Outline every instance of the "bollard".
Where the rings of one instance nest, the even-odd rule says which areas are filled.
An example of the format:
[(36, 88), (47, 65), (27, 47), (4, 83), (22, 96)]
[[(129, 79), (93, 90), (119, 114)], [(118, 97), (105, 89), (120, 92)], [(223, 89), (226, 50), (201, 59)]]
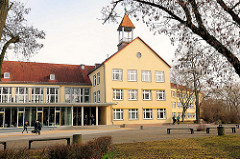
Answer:
[(224, 127), (217, 127), (218, 132), (218, 136), (225, 135), (225, 132)]
[(73, 134), (73, 144), (78, 144), (82, 143), (82, 134)]
[(143, 130), (143, 126), (140, 126), (140, 130)]

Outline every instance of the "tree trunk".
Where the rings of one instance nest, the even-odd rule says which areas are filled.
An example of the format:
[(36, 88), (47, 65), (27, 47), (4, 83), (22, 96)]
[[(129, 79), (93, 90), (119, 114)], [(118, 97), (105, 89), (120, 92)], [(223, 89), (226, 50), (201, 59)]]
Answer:
[(0, 39), (1, 41), (4, 25), (5, 27), (5, 22), (6, 20), (9, 7), (9, 0), (0, 0)]

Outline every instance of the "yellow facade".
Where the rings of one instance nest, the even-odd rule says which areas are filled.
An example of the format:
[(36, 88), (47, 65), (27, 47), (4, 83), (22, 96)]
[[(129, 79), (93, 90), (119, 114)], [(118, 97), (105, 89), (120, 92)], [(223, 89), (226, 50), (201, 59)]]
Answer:
[[(107, 124), (113, 124), (117, 125), (126, 124), (144, 124), (171, 123), (171, 117), (172, 111), (171, 104), (170, 71), (169, 65), (165, 62), (150, 48), (139, 38), (137, 38), (105, 62), (97, 69), (89, 75), (92, 83), (94, 78), (93, 76), (100, 72), (101, 76), (100, 75), (101, 81), (100, 85), (94, 86), (92, 88), (92, 92), (101, 91), (101, 102), (112, 103), (116, 103), (109, 109), (107, 109), (106, 115), (112, 118), (108, 118)], [(151, 81), (147, 82), (142, 81), (142, 70), (149, 70), (151, 73)], [(137, 81), (128, 81), (128, 70), (136, 70), (137, 77)], [(113, 80), (113, 69), (122, 70), (122, 80)], [(156, 82), (155, 75), (155, 71), (160, 71), (164, 72), (164, 82)], [(114, 119), (114, 109), (123, 109), (123, 119)], [(133, 120), (134, 119), (129, 119), (129, 109), (138, 109), (138, 118)], [(157, 114), (157, 109), (166, 109), (166, 119), (158, 119)], [(128, 90), (137, 90), (137, 100), (129, 100)], [(143, 113), (144, 109), (152, 109), (152, 119), (144, 119)], [(143, 90), (150, 90), (153, 97), (149, 100), (143, 100)], [(159, 90), (165, 90), (165, 100), (157, 100), (156, 92)], [(122, 90), (122, 99), (113, 99), (114, 90)], [(137, 53), (141, 52), (141, 58), (137, 57)]]
[[(171, 100), (172, 112), (172, 116), (176, 116), (175, 117), (179, 116), (182, 121), (182, 114), (183, 110), (182, 105), (180, 98), (183, 98), (182, 102), (183, 101), (188, 97), (186, 97), (186, 93), (181, 92), (180, 90), (174, 87), (172, 87), (171, 90)], [(195, 98), (194, 94), (188, 92), (187, 95), (191, 94), (192, 97), (191, 98), (190, 102), (187, 104), (189, 104), (189, 108), (186, 110), (185, 115), (184, 121), (195, 121), (196, 119), (196, 113)]]

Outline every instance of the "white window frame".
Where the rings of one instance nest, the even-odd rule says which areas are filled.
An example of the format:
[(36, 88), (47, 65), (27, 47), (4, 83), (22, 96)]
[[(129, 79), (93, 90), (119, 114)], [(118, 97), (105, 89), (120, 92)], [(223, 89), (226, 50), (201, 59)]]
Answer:
[(178, 102), (177, 105), (178, 108), (181, 108), (182, 106), (181, 107), (182, 103)]
[(161, 109), (157, 109), (157, 119), (167, 119), (166, 116), (166, 108), (159, 108)]
[[(153, 115), (152, 109), (143, 109), (143, 119), (153, 119), (152, 113)], [(146, 116), (149, 114), (149, 117)]]
[[(46, 94), (47, 98), (46, 99), (46, 103), (58, 103), (59, 101), (59, 88), (49, 87), (47, 88), (46, 89)], [(51, 89), (54, 89), (54, 94), (51, 94)], [(55, 102), (51, 102), (51, 97), (53, 97), (54, 101)]]
[(115, 81), (122, 81), (123, 77), (123, 70), (121, 69), (113, 69), (112, 72), (112, 80)]
[(97, 93), (95, 91), (93, 94), (93, 102), (96, 103), (97, 101)]
[(174, 97), (175, 97), (175, 91), (171, 91), (171, 96)]
[[(129, 112), (129, 120), (138, 120), (138, 109), (130, 109), (128, 110)], [(134, 116), (134, 117), (133, 118), (133, 116)]]
[(97, 74), (93, 75), (93, 86), (95, 87), (96, 86), (97, 78), (96, 79), (96, 75)]
[[(31, 96), (31, 102), (34, 103), (43, 103), (44, 101), (44, 88), (40, 87), (33, 87), (31, 93), (32, 91)], [(36, 89), (40, 89), (40, 94), (36, 94)]]
[(137, 70), (128, 70), (128, 81), (137, 81)]
[(4, 72), (4, 79), (10, 79), (10, 73), (8, 72)]
[[(123, 100), (123, 90), (121, 89), (113, 89), (113, 100)], [(119, 98), (117, 98), (118, 96), (119, 93)]]
[[(15, 92), (15, 102), (18, 103), (28, 103), (28, 96), (29, 90), (28, 89), (30, 88), (26, 87), (16, 87)], [(24, 89), (23, 91), (23, 95), (21, 92), (20, 94), (20, 89)], [(20, 100), (22, 96), (22, 100), (24, 101), (20, 101)]]
[(50, 80), (55, 80), (55, 74), (50, 74)]
[(172, 102), (172, 108), (176, 108), (176, 102)]
[[(124, 115), (123, 109), (113, 109), (113, 120), (123, 120), (124, 118), (123, 114)], [(119, 119), (118, 117), (119, 114)]]
[(157, 90), (156, 93), (157, 98), (155, 99), (163, 101), (166, 100), (165, 90)]
[(136, 89), (132, 89), (128, 90), (128, 100), (138, 100), (138, 90)]
[[(143, 90), (143, 100), (152, 100), (152, 91), (150, 90)], [(147, 97), (147, 94), (149, 98), (145, 98)]]
[(151, 82), (152, 81), (151, 76), (151, 70), (142, 70), (142, 82)]
[(97, 102), (100, 103), (101, 98), (100, 94), (100, 90), (98, 90), (97, 93)]
[(161, 82), (161, 83), (165, 82), (165, 78), (164, 71), (155, 71), (155, 81), (157, 82)]
[(100, 72), (98, 72), (97, 75), (97, 85), (101, 84), (100, 83)]
[(11, 103), (12, 101), (12, 87), (0, 87), (0, 103)]

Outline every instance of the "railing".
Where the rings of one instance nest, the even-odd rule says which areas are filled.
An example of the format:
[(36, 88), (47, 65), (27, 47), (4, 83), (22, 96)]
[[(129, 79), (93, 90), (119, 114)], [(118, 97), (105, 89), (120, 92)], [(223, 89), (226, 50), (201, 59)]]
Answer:
[(124, 41), (123, 40), (123, 39), (120, 39), (120, 44), (122, 42), (130, 42), (132, 41), (132, 38), (125, 38), (124, 37)]

